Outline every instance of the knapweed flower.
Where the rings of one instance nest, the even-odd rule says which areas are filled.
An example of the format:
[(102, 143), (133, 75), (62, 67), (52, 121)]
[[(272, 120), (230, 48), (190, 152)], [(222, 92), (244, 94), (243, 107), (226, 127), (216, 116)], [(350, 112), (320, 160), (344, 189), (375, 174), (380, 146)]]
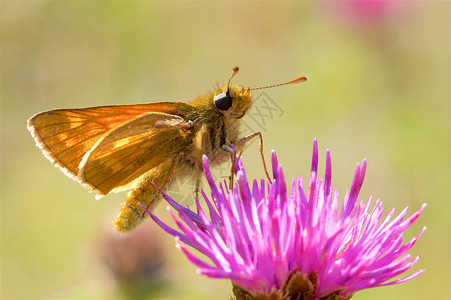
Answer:
[(377, 25), (381, 23), (393, 21), (399, 19), (403, 13), (407, 11), (411, 5), (402, 1), (378, 0), (351, 0), (349, 1), (338, 1), (323, 4), (324, 8), (330, 12), (333, 17), (340, 19), (351, 25), (352, 24), (359, 26)]
[[(404, 231), (418, 218), (425, 206), (405, 220), (407, 208), (393, 219), (394, 209), (382, 220), (383, 207), (378, 199), (371, 208), (371, 197), (366, 203), (357, 199), (365, 175), (366, 159), (361, 165), (357, 164), (350, 192), (346, 193), (340, 210), (338, 192), (333, 190), (331, 183), (331, 162), (329, 150), (326, 156), (325, 179), (317, 179), (318, 149), (315, 139), (310, 178), (307, 188), (303, 187), (302, 178), (294, 178), (288, 192), (283, 171), (273, 150), (272, 159), (273, 182), (254, 180), (251, 187), (248, 182), (242, 160), (238, 163), (237, 182), (233, 190), (229, 190), (225, 183), (217, 186), (212, 177), (206, 157), (202, 158), (204, 171), (211, 190), (211, 199), (202, 192), (208, 208), (208, 216), (196, 198), (197, 213), (182, 206), (166, 195), (163, 196), (178, 213), (179, 218), (169, 211), (180, 231), (173, 229), (151, 214), (152, 218), (167, 232), (176, 237), (176, 243), (190, 261), (199, 267), (198, 273), (215, 278), (227, 278), (232, 280), (235, 297), (239, 299), (350, 299), (355, 292), (363, 289), (400, 283), (417, 276), (425, 270), (420, 270), (402, 279), (390, 280), (411, 268), (420, 257), (413, 258), (407, 253), (425, 229), (404, 245), (402, 241)], [(190, 246), (210, 259), (210, 263), (194, 255), (185, 245)]]
[(158, 288), (164, 284), (161, 274), (167, 260), (167, 256), (162, 246), (161, 239), (162, 232), (150, 222), (145, 222), (135, 230), (125, 235), (119, 235), (108, 226), (108, 230), (102, 231), (100, 236), (98, 236), (98, 248), (96, 252), (98, 253), (105, 269), (109, 274), (113, 276), (116, 282), (122, 291), (131, 292), (135, 290), (146, 291), (151, 291)]

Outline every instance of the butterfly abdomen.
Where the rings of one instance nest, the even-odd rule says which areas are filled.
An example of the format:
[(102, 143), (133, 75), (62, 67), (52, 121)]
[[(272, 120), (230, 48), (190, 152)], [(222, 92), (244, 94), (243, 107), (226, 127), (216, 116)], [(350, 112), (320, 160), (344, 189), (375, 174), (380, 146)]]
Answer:
[(113, 224), (117, 231), (123, 233), (131, 231), (141, 223), (144, 219), (146, 214), (143, 208), (138, 204), (141, 204), (151, 210), (161, 196), (159, 191), (154, 187), (153, 183), (165, 190), (168, 188), (170, 171), (168, 172), (170, 168), (153, 169), (139, 178), (133, 188), (129, 192), (126, 199), (126, 202), (122, 204), (121, 210), (115, 218)]

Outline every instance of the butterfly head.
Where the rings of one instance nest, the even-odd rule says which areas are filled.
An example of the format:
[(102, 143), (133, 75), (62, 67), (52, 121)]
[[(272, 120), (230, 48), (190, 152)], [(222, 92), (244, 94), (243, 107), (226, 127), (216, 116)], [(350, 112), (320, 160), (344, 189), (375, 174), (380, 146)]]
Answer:
[(231, 117), (236, 119), (240, 119), (244, 116), (246, 112), (251, 106), (252, 98), (250, 89), (233, 85), (228, 85), (223, 87), (218, 87), (215, 92), (215, 95), (213, 101), (215, 107), (220, 111), (227, 117)]
[(214, 100), (214, 106), (219, 110), (227, 117), (231, 117), (237, 119), (242, 118), (250, 107), (252, 101), (251, 90), (256, 90), (270, 88), (290, 84), (302, 82), (306, 81), (306, 77), (302, 76), (283, 83), (268, 86), (253, 88), (246, 88), (235, 86), (230, 84), (231, 80), (236, 74), (240, 69), (236, 67), (232, 69), (232, 74), (226, 86), (218, 87), (215, 92), (213, 102)]

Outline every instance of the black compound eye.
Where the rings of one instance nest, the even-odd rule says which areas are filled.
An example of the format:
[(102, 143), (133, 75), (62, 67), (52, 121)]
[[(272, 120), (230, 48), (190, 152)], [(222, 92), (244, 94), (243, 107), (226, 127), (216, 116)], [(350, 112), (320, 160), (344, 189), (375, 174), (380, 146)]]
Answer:
[(227, 93), (220, 93), (214, 97), (214, 104), (219, 110), (226, 111), (232, 106), (232, 100), (231, 96)]

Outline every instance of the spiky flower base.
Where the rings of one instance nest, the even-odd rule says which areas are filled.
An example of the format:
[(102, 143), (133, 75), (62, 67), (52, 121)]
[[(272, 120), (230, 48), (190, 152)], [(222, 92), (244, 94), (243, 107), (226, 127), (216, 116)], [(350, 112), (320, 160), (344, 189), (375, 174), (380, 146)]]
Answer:
[[(233, 289), (234, 299), (239, 300), (285, 300), (289, 299), (306, 300), (314, 299), (315, 291), (318, 284), (318, 278), (316, 273), (312, 272), (311, 274), (307, 275), (295, 268), (289, 274), (286, 281), (280, 289), (274, 289), (268, 293), (269, 292), (262, 292), (255, 294), (251, 291), (247, 291), (236, 284), (232, 283)], [(351, 298), (353, 294), (346, 296), (341, 295), (342, 290), (337, 290), (321, 297), (319, 300), (347, 300)]]

